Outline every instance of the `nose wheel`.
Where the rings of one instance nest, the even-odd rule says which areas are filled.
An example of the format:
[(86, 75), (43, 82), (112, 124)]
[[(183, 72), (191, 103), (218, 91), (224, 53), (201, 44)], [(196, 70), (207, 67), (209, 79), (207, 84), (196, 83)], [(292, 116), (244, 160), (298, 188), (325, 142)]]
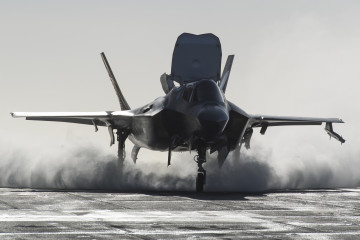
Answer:
[(203, 192), (203, 189), (206, 182), (206, 172), (204, 169), (202, 172), (198, 172), (196, 180), (196, 192)]
[(201, 146), (198, 150), (198, 154), (194, 159), (195, 161), (198, 165), (198, 171), (196, 179), (196, 192), (203, 192), (204, 186), (206, 183), (206, 171), (203, 167), (202, 164), (206, 162), (206, 148), (202, 147)]

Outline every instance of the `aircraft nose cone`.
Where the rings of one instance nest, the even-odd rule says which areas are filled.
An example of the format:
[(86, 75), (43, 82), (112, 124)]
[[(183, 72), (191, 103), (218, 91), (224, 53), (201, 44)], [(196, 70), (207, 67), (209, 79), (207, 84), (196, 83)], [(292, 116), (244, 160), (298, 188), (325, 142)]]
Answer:
[(216, 105), (212, 105), (210, 106), (205, 106), (200, 112), (198, 116), (199, 121), (201, 125), (201, 137), (205, 139), (206, 140), (213, 140), (221, 134), (225, 128), (226, 125), (229, 119), (229, 116), (225, 108)]

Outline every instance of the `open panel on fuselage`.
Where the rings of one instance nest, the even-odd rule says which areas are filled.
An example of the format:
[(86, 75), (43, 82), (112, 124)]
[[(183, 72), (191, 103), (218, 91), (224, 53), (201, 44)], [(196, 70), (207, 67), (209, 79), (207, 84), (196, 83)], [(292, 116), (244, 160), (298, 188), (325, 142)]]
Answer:
[(171, 79), (181, 84), (193, 82), (203, 79), (213, 79), (214, 81), (218, 81), (220, 77), (222, 52), (221, 51), (221, 45), (218, 37), (212, 34), (208, 34), (196, 35), (187, 33), (183, 33), (178, 38), (175, 45), (172, 61)]

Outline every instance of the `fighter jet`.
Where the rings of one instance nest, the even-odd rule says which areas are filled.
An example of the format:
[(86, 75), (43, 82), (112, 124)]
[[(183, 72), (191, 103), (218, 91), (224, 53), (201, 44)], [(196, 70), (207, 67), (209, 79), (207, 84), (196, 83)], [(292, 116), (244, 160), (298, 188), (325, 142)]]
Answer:
[(171, 165), (171, 152), (176, 151), (196, 151), (197, 154), (194, 159), (197, 164), (196, 191), (202, 193), (206, 180), (206, 172), (202, 165), (206, 162), (207, 150), (211, 154), (216, 152), (220, 168), (225, 161), (230, 151), (239, 151), (243, 144), (246, 149), (250, 149), (250, 142), (254, 129), (259, 128), (261, 134), (265, 134), (268, 127), (296, 125), (319, 125), (326, 123), (325, 130), (329, 135), (342, 143), (346, 142), (341, 136), (333, 131), (332, 123), (344, 123), (340, 118), (293, 117), (258, 115), (249, 114), (225, 98), (225, 94), (233, 61), (235, 55), (229, 55), (223, 70), (220, 75), (222, 55), (221, 45), (218, 37), (212, 34), (195, 35), (183, 32), (177, 39), (173, 53), (172, 60), (171, 74), (164, 73), (160, 78), (161, 85), (166, 95), (162, 96), (139, 108), (131, 109), (120, 89), (104, 53), (101, 56), (117, 95), (120, 105), (121, 111), (86, 112), (11, 112), (12, 117), (24, 117), (29, 120), (51, 121), (93, 125), (96, 132), (99, 126), (107, 126), (110, 136), (110, 146), (115, 143), (114, 129), (116, 132), (116, 137), (118, 144), (118, 157), (119, 167), (123, 164), (125, 157), (125, 142), (127, 138), (134, 144), (131, 157), (135, 163), (140, 148), (145, 148), (157, 151), (168, 151), (167, 165)]

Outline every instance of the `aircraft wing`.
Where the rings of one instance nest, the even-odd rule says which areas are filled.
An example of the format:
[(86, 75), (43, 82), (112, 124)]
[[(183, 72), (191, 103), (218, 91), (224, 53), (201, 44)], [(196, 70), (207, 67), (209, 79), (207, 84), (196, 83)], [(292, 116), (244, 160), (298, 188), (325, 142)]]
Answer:
[(250, 123), (252, 127), (259, 127), (262, 125), (266, 124), (269, 126), (276, 126), (297, 125), (320, 125), (324, 122), (337, 123), (344, 123), (341, 119), (335, 118), (323, 118), (301, 117), (279, 116), (257, 115), (250, 115)]
[(332, 123), (344, 123), (343, 119), (335, 118), (323, 118), (301, 117), (279, 116), (257, 115), (249, 115), (248, 127), (252, 128), (255, 127), (261, 127), (260, 133), (265, 134), (267, 127), (272, 126), (280, 126), (303, 125), (320, 125), (325, 122), (326, 124), (325, 131), (332, 137), (333, 137), (342, 143), (346, 142), (340, 135), (334, 132), (332, 127)]
[[(65, 122), (94, 125), (93, 121), (98, 125), (102, 126), (106, 126), (105, 121), (111, 120), (111, 112), (12, 112), (11, 115), (16, 118), (19, 117), (24, 117), (28, 120), (52, 121), (61, 122)], [(100, 119), (103, 120), (104, 121), (100, 121)]]
[(126, 111), (105, 111), (101, 112), (12, 112), (11, 115), (16, 118), (20, 117), (24, 117), (28, 120), (48, 121), (63, 122), (74, 123), (81, 124), (94, 125), (96, 131), (98, 130), (97, 126), (107, 126), (111, 137), (111, 144), (115, 143), (114, 142), (113, 133), (113, 129), (128, 129), (130, 126), (133, 113)]

